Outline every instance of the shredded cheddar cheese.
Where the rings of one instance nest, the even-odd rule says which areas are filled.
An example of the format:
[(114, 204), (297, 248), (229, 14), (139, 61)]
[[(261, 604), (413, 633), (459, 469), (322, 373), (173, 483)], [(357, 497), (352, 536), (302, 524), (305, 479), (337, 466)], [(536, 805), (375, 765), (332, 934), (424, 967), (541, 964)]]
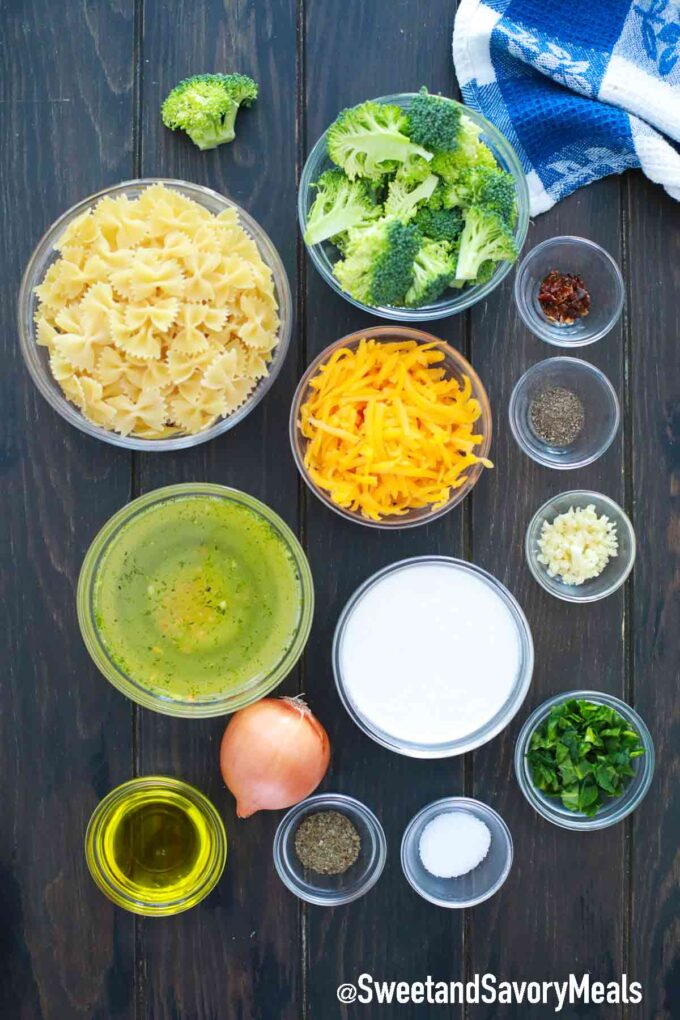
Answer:
[(375, 521), (389, 515), (404, 515), (411, 509), (442, 506), (449, 500), (451, 491), (465, 484), (468, 470), (478, 462), (490, 468), (492, 462), (473, 453), (484, 439), (472, 428), (482, 412), (466, 375), (461, 382), (448, 376), (440, 364), (446, 355), (434, 344), (420, 344), (414, 341), (382, 342), (364, 337), (356, 349), (342, 348), (335, 351), (310, 382), (311, 394), (301, 408), (298, 426), (308, 442), (303, 460), (310, 477), (339, 506)]

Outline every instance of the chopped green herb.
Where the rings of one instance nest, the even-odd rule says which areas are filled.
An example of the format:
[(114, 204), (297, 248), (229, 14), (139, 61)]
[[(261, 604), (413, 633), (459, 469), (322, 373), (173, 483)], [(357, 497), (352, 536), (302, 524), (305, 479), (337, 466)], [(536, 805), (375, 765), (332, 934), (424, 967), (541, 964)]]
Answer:
[(633, 760), (645, 753), (639, 735), (617, 711), (609, 706), (579, 699), (572, 699), (552, 707), (546, 720), (531, 735), (527, 759), (534, 785), (549, 796), (559, 798), (568, 810), (594, 816), (608, 797), (619, 797), (635, 774)]

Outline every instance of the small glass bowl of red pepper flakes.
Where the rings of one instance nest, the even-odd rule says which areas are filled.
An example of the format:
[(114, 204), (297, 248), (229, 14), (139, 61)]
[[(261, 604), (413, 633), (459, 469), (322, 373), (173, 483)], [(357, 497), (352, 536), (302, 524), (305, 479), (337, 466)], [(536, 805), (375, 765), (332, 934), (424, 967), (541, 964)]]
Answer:
[(536, 335), (550, 344), (563, 347), (585, 346), (602, 338), (615, 326), (621, 314), (624, 300), (624, 282), (617, 263), (603, 248), (588, 239), (572, 236), (560, 236), (546, 240), (532, 249), (521, 262), (516, 273), (514, 293), (519, 314), (527, 327)]

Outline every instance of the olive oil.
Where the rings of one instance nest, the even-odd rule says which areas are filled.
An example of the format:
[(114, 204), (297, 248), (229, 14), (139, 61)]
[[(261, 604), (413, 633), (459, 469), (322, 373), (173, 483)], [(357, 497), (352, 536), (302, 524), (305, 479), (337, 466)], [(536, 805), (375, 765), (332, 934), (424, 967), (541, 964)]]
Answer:
[(196, 904), (214, 887), (222, 872), (226, 856), (226, 838), (221, 820), (211, 803), (194, 788), (177, 780), (160, 777), (148, 777), (130, 781), (111, 792), (96, 809), (89, 824), (86, 839), (86, 855), (91, 872), (98, 885), (114, 902), (134, 912), (153, 915), (178, 913)]

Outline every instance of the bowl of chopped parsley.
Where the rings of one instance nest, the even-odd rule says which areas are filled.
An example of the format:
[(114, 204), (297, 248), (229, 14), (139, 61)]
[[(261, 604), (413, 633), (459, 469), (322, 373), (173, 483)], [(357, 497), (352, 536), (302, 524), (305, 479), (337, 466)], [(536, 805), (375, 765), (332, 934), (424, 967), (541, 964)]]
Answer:
[(650, 733), (640, 716), (628, 705), (617, 698), (602, 692), (579, 690), (558, 695), (539, 706), (526, 721), (517, 740), (515, 755), (515, 768), (520, 787), (528, 801), (544, 818), (561, 827), (571, 829), (601, 829), (618, 823), (637, 807), (649, 789), (654, 771), (654, 747)]

